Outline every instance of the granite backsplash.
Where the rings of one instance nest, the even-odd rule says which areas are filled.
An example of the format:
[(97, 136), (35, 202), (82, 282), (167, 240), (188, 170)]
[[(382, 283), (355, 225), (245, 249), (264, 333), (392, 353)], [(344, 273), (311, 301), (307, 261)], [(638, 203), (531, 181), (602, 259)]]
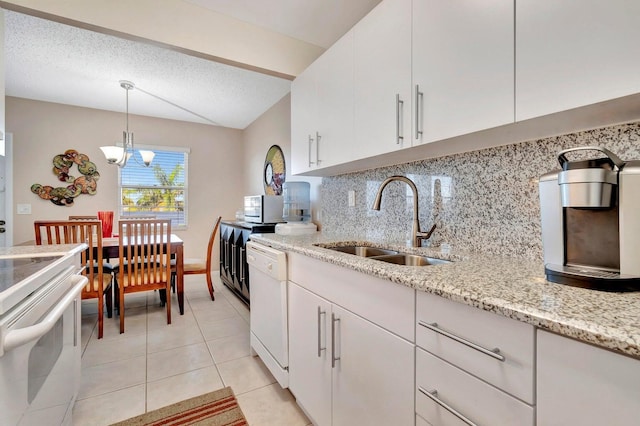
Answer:
[[(337, 176), (323, 178), (320, 192), (321, 224), (325, 233), (352, 235), (357, 229), (368, 239), (384, 238), (399, 241), (409, 241), (413, 208), (412, 192), (407, 184), (392, 181), (384, 190), (380, 212), (371, 209), (378, 188), (383, 180), (392, 175), (405, 175), (414, 181), (418, 189), (419, 203), (419, 217), (422, 229), (426, 231), (435, 223), (437, 228), (430, 240), (423, 245), (440, 246), (446, 244), (456, 249), (532, 259), (542, 259), (542, 247), (538, 191), (538, 178), (543, 174), (559, 167), (556, 154), (563, 149), (581, 146), (599, 146), (607, 148), (625, 160), (640, 159), (640, 123), (632, 123), (459, 154)], [(348, 190), (355, 190), (355, 207), (348, 207)], [(585, 156), (598, 156), (594, 151)]]

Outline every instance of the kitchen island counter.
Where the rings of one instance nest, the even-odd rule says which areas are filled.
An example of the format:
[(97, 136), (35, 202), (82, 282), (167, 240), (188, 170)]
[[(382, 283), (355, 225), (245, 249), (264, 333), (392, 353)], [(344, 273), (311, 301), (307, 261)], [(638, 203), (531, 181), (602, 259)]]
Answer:
[[(365, 238), (352, 237), (346, 238), (317, 233), (305, 236), (286, 236), (275, 234), (251, 234), (251, 240), (285, 251), (294, 252), (423, 291), (530, 324), (535, 326), (640, 359), (640, 292), (614, 293), (572, 287), (546, 281), (542, 261), (485, 255), (476, 253), (458, 253), (452, 250), (437, 248), (412, 248), (403, 244), (384, 241), (372, 241)], [(320, 246), (352, 245), (377, 246), (453, 261), (447, 264), (426, 266), (401, 266), (331, 250)]]

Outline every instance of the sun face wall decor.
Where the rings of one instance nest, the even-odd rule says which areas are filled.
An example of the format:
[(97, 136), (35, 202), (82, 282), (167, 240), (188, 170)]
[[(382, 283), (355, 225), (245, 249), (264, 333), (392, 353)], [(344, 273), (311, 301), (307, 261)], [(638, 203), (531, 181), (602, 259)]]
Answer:
[(272, 145), (269, 149), (266, 156), (263, 171), (263, 178), (266, 195), (282, 195), (282, 186), (286, 178), (286, 171), (284, 155), (281, 149), (278, 145)]
[[(97, 181), (100, 176), (94, 163), (90, 161), (88, 156), (75, 150), (71, 149), (62, 154), (56, 155), (53, 159), (53, 166), (52, 170), (60, 182), (68, 183), (70, 185), (57, 187), (46, 186), (36, 183), (31, 186), (31, 191), (42, 199), (51, 201), (54, 204), (60, 206), (73, 206), (74, 198), (82, 194), (95, 195), (97, 191)], [(75, 163), (77, 165), (78, 171), (84, 176), (76, 177), (70, 174), (72, 168)]]

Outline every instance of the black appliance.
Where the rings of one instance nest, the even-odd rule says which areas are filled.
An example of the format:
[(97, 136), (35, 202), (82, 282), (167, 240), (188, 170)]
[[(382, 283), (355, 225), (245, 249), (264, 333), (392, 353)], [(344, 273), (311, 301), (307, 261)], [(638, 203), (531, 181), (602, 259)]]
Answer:
[(220, 227), (220, 278), (224, 285), (234, 292), (238, 298), (248, 305), (250, 304), (250, 295), (249, 272), (246, 256), (246, 243), (249, 239), (251, 234), (256, 233), (275, 233), (275, 223), (252, 223), (236, 221), (230, 221), (222, 220)]

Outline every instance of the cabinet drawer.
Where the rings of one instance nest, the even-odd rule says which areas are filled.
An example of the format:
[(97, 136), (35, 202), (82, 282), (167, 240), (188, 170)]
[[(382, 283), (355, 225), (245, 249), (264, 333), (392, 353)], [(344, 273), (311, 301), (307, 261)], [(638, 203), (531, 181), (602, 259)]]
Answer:
[(478, 425), (501, 425), (534, 426), (534, 408), (510, 396), (505, 393), (450, 364), (418, 348), (416, 355), (416, 412), (430, 424), (435, 426), (446, 425), (462, 425), (466, 424), (452, 413), (427, 396), (426, 392), (437, 391), (435, 397), (472, 422)]
[(415, 293), (414, 289), (343, 267), (295, 253), (288, 253), (288, 274), (289, 280), (318, 295), (361, 316), (387, 330), (409, 341), (414, 342), (415, 324)]
[[(420, 347), (530, 404), (534, 404), (534, 345), (535, 335), (533, 326), (476, 308), (458, 303), (425, 292), (417, 292), (416, 344)], [(490, 355), (493, 349), (499, 349), (500, 360)]]

